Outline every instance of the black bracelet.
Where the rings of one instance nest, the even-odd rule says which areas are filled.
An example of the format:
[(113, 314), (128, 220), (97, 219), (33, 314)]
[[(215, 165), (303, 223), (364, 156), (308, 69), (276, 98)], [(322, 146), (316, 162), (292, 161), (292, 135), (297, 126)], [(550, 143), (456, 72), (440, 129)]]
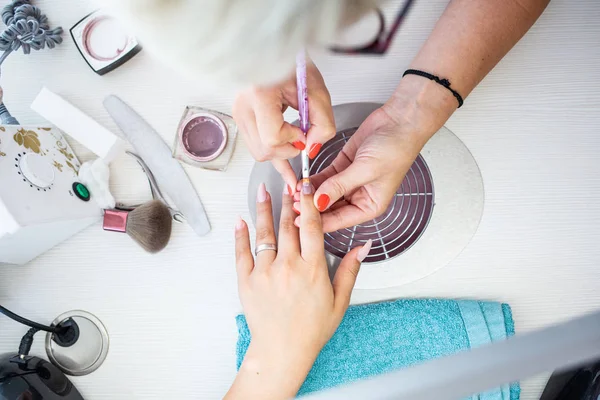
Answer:
[(448, 89), (458, 101), (458, 109), (462, 106), (464, 102), (462, 96), (458, 92), (451, 88), (451, 85), (448, 79), (440, 79), (439, 77), (423, 71), (413, 69), (409, 69), (404, 72), (403, 77), (410, 74), (420, 76), (432, 80)]

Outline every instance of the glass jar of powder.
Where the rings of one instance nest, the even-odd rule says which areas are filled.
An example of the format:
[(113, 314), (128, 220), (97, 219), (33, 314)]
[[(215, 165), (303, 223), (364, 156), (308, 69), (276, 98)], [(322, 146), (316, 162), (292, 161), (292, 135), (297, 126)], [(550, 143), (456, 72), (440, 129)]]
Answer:
[(194, 106), (187, 106), (181, 119), (178, 128), (172, 155), (177, 159), (190, 165), (206, 169), (222, 171), (226, 170), (234, 150), (238, 131), (237, 127), (232, 117), (226, 114)]

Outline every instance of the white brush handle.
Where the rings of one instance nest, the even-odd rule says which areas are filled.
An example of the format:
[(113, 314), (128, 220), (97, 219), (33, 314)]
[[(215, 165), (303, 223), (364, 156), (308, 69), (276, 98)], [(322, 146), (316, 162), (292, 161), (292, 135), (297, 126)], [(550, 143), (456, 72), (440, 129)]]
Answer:
[[(307, 92), (307, 82), (306, 59), (304, 50), (302, 50), (297, 54), (296, 63), (296, 76), (297, 86), (298, 106), (300, 127), (305, 136), (307, 134), (309, 127), (308, 93)], [(306, 149), (301, 151), (302, 171), (302, 179), (308, 179), (310, 174), (310, 162)]]

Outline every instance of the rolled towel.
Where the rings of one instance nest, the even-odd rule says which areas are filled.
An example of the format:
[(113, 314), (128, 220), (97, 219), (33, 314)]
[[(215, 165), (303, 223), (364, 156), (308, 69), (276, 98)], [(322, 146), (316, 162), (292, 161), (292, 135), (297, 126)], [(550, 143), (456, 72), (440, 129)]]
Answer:
[(97, 203), (100, 208), (106, 209), (110, 209), (114, 208), (116, 204), (115, 200), (110, 191), (109, 184), (110, 171), (108, 166), (104, 160), (99, 158), (92, 161), (85, 162), (81, 166), (78, 175), (81, 182), (87, 186), (91, 193), (93, 200)]
[[(510, 307), (506, 304), (468, 300), (452, 300), (424, 299), (404, 300), (360, 305), (349, 307), (338, 329), (320, 353), (299, 392), (299, 396), (368, 377), (381, 374), (429, 360), (504, 339), (514, 334), (514, 325)], [(518, 382), (471, 396), (468, 400), (519, 400), (520, 388)], [(250, 334), (244, 315), (237, 315), (236, 320), (239, 335), (237, 345), (237, 368), (239, 369), (251, 340)]]

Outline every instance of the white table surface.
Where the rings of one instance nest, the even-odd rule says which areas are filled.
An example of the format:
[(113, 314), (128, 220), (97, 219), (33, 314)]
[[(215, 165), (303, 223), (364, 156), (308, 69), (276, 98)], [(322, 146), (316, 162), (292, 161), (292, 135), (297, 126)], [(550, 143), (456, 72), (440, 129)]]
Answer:
[[(464, 141), (481, 167), (485, 188), (485, 211), (477, 235), (457, 259), (433, 275), (409, 285), (391, 289), (354, 292), (353, 303), (405, 297), (475, 298), (506, 302), (512, 306), (517, 332), (525, 332), (600, 308), (600, 161), (600, 23), (600, 1), (553, 1), (535, 26), (468, 98), (464, 106), (446, 125)], [(247, 178), (253, 162), (240, 139), (228, 172), (218, 173), (186, 168), (206, 207), (214, 230), (206, 237), (199, 238), (186, 225), (175, 225), (170, 245), (159, 255), (147, 255), (126, 236), (105, 232), (98, 226), (91, 227), (25, 266), (0, 269), (0, 303), (32, 319), (47, 323), (66, 310), (83, 309), (96, 314), (110, 330), (111, 348), (105, 364), (91, 375), (72, 379), (87, 399), (115, 399), (218, 398), (226, 391), (235, 374), (235, 315), (241, 310), (236, 291), (233, 250), (233, 227), (238, 214), (249, 218), (246, 205)], [(166, 69), (144, 51), (113, 72), (101, 77), (93, 73), (80, 56), (67, 33), (64, 44), (54, 50), (11, 55), (1, 71), (6, 105), (22, 123), (43, 123), (28, 107), (43, 84), (60, 94), (108, 128), (117, 130), (100, 103), (105, 96), (114, 92), (132, 105), (171, 145), (184, 105), (196, 105), (230, 113), (234, 91), (191, 82)], [(335, 104), (356, 101), (385, 101), (445, 7), (446, 0), (418, 1), (394, 42), (392, 53), (383, 58), (346, 58), (329, 55), (317, 58)], [(111, 187), (118, 200), (132, 202), (150, 198), (147, 184), (135, 162), (122, 156), (111, 165)], [(85, 1), (35, 1), (48, 15), (52, 24), (68, 29), (94, 7)], [(5, 318), (0, 318), (0, 352), (15, 351), (25, 328)], [(537, 399), (545, 383), (546, 375), (522, 382), (523, 399)], [(94, 158), (85, 148), (74, 146), (82, 162)], [(39, 334), (32, 353), (43, 355), (43, 339)]]

